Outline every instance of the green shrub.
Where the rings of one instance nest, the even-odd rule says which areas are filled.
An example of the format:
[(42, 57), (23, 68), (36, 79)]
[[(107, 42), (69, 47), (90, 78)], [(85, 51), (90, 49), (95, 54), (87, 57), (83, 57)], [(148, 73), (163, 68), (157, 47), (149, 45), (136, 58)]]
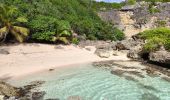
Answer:
[(162, 47), (162, 45), (167, 49), (165, 50), (170, 50), (170, 29), (168, 28), (163, 27), (154, 29), (151, 30), (147, 30), (143, 32), (140, 33), (139, 36), (147, 41), (147, 42), (144, 47), (144, 50), (147, 51), (147, 50), (150, 51), (154, 51), (159, 49), (161, 45)]
[(72, 43), (74, 44), (78, 44), (79, 42), (80, 41), (76, 38), (72, 38)]
[(153, 5), (150, 9), (149, 7), (149, 11), (151, 14), (158, 13), (161, 11), (157, 8), (154, 8)]
[(127, 0), (127, 5), (132, 5), (136, 4), (136, 0)]
[(37, 32), (32, 35), (32, 39), (40, 41), (46, 41), (55, 42), (53, 41), (53, 37), (54, 37), (56, 33), (54, 32)]
[(147, 40), (147, 42), (144, 46), (144, 51), (147, 52), (159, 50), (159, 48), (163, 45), (165, 45), (165, 40), (161, 38), (155, 37), (152, 38)]

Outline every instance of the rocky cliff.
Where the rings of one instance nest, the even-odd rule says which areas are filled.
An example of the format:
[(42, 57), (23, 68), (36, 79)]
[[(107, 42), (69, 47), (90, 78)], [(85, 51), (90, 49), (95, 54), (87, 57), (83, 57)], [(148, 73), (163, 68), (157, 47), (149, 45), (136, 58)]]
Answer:
[(102, 11), (97, 14), (105, 21), (113, 24), (124, 32), (127, 38), (130, 38), (131, 36), (136, 34), (147, 29), (155, 28), (156, 27), (165, 26), (170, 27), (170, 2), (166, 3), (156, 3), (151, 9), (150, 7), (150, 3), (143, 2), (139, 2), (134, 5), (129, 6), (125, 6), (118, 10)]

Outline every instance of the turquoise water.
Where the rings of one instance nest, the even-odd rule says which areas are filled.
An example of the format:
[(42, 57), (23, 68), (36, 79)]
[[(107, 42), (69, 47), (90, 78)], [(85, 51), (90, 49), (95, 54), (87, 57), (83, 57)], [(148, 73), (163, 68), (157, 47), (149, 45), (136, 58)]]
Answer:
[(44, 80), (47, 82), (39, 88), (42, 91), (46, 91), (45, 99), (50, 98), (57, 98), (60, 100), (68, 100), (69, 97), (72, 96), (80, 97), (83, 100), (170, 100), (170, 83), (164, 80), (163, 80), (159, 77), (151, 77), (147, 76), (144, 78), (138, 78), (138, 82), (132, 80), (128, 80), (123, 77), (121, 77), (114, 75), (110, 73), (110, 70), (106, 70), (99, 68), (94, 67), (89, 64), (85, 64), (87, 65), (83, 65), (68, 67), (57, 69), (53, 71), (49, 72), (45, 72), (34, 75), (30, 75), (26, 77), (23, 78), (25, 79), (19, 79), (20, 81), (16, 80), (12, 80), (11, 82), (16, 85), (20, 86), (21, 85), (27, 84), (32, 81), (39, 80)]

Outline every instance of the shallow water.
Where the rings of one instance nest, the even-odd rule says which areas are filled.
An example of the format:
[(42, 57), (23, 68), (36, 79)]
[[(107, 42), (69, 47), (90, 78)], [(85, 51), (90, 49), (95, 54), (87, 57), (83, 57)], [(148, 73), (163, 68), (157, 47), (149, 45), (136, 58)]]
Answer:
[[(170, 83), (164, 80), (163, 80), (159, 77), (153, 77), (145, 76), (145, 78), (138, 78), (138, 82), (130, 79), (126, 79), (123, 77), (121, 77), (111, 74), (110, 70), (106, 70), (99, 68), (94, 67), (90, 64), (86, 64), (82, 65), (69, 67), (59, 68), (53, 71), (40, 73), (35, 75), (30, 75), (26, 77), (22, 78), (18, 80), (13, 80), (9, 81), (14, 85), (19, 86), (25, 85), (32, 81), (39, 80), (44, 80), (47, 82), (39, 88), (42, 91), (46, 91), (45, 99), (50, 98), (57, 98), (60, 100), (68, 100), (69, 97), (79, 97), (83, 100), (170, 100)], [(75, 99), (70, 99), (73, 100)]]

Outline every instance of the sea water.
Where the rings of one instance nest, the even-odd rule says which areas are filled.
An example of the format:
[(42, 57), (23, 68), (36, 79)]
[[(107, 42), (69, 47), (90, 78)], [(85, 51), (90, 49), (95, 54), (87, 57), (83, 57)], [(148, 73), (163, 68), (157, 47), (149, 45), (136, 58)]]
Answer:
[[(120, 77), (111, 73), (110, 70), (107, 70), (100, 68), (95, 67), (90, 64), (82, 64), (84, 65), (79, 65), (67, 67), (58, 68), (53, 71), (49, 71), (35, 74), (27, 76), (18, 80), (11, 80), (11, 83), (18, 86), (25, 85), (32, 81), (40, 80), (43, 81), (47, 81), (42, 86), (38, 88), (40, 91), (44, 91), (46, 92), (45, 99), (52, 98), (56, 98), (60, 100), (68, 100), (70, 97), (75, 98), (73, 97), (81, 98), (81, 100), (170, 100), (170, 84), (169, 82), (164, 80), (159, 77), (153, 77), (145, 76), (145, 78), (141, 78), (136, 81), (128, 80), (123, 77)], [(70, 99), (73, 100), (75, 99)]]

